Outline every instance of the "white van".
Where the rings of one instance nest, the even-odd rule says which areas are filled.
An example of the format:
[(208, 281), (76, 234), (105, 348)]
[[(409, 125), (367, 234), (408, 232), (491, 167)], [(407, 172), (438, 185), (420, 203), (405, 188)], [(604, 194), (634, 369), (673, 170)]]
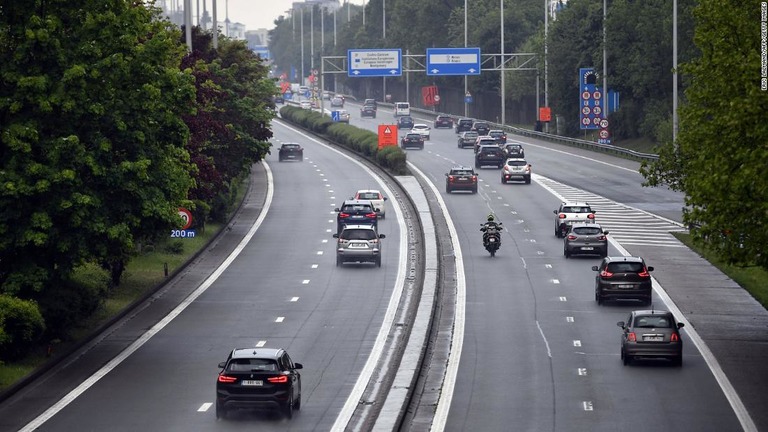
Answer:
[(394, 107), (394, 115), (395, 117), (400, 116), (410, 116), (410, 104), (407, 102), (395, 102)]

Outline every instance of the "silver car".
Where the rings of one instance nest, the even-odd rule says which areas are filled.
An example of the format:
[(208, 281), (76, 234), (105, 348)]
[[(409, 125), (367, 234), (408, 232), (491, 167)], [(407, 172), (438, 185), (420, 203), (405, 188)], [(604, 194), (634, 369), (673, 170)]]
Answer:
[(336, 265), (340, 266), (346, 262), (357, 262), (361, 263), (370, 262), (374, 263), (377, 267), (381, 267), (381, 244), (380, 240), (386, 237), (382, 234), (378, 234), (375, 227), (371, 225), (345, 225), (341, 232), (332, 236), (337, 239), (337, 246)]
[(458, 140), (458, 147), (463, 148), (467, 146), (474, 146), (475, 142), (477, 141), (478, 135), (476, 131), (468, 131), (462, 132)]
[(598, 255), (602, 257), (606, 257), (608, 253), (608, 242), (606, 236), (610, 231), (604, 231), (600, 225), (596, 223), (575, 223), (570, 226), (570, 230), (564, 239), (564, 248), (563, 252), (565, 257), (568, 258), (574, 255), (581, 254)]

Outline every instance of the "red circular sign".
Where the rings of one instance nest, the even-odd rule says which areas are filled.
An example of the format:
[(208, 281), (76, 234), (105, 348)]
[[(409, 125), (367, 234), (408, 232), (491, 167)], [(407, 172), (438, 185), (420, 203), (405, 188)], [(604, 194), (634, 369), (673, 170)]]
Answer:
[(601, 119), (599, 125), (600, 123), (600, 127), (606, 129), (604, 128), (608, 128), (609, 124), (609, 121), (606, 119)]
[(588, 115), (592, 112), (591, 111), (590, 107), (586, 106), (582, 108), (582, 114), (584, 115)]
[(185, 230), (191, 227), (192, 225), (193, 220), (192, 213), (188, 210), (184, 208), (179, 208), (178, 213), (184, 224), (183, 225), (181, 229)]
[(586, 91), (585, 90), (582, 94), (582, 99), (586, 100), (590, 99), (590, 92)]
[(610, 134), (608, 130), (607, 130), (604, 129), (599, 131), (599, 137), (602, 139), (608, 139), (610, 136)]
[(434, 100), (435, 102), (439, 102), (440, 100), (440, 96), (438, 95), (434, 95)]

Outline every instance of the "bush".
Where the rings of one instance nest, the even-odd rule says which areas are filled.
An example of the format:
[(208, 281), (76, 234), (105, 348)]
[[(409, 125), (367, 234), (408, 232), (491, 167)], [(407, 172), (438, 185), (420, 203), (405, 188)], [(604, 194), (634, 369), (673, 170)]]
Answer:
[(78, 268), (72, 274), (72, 279), (64, 279), (56, 286), (51, 286), (39, 293), (39, 305), (46, 323), (56, 323), (56, 327), (48, 327), (46, 335), (52, 339), (65, 339), (69, 336), (69, 332), (100, 308), (108, 295), (109, 275), (97, 266), (88, 264)]
[(45, 322), (38, 306), (34, 301), (24, 300), (8, 295), (0, 295), (0, 360), (9, 361), (18, 359), (29, 353), (39, 340), (45, 329)]

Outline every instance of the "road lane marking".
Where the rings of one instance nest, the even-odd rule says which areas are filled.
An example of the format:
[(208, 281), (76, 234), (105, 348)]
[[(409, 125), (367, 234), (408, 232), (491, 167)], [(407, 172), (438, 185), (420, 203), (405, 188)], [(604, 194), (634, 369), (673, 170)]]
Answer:
[(284, 321), (285, 317), (279, 316), (281, 317), (277, 317), (275, 320), (276, 323), (282, 323)]
[(205, 403), (203, 403), (197, 410), (197, 412), (207, 412), (209, 408), (214, 404), (207, 402)]
[(297, 302), (299, 299), (299, 297), (292, 297), (290, 301), (293, 302)]
[(67, 406), (119, 365), (150, 340), (154, 336), (162, 330), (179, 315), (210, 287), (227, 269), (241, 253), (256, 233), (266, 217), (271, 206), (274, 194), (274, 187), (272, 173), (268, 163), (263, 161), (267, 176), (267, 192), (263, 209), (257, 219), (237, 246), (215, 271), (207, 278), (188, 296), (177, 306), (157, 323), (139, 337), (125, 349), (54, 404), (22, 428), (19, 432), (30, 432), (34, 431)]
[(308, 280), (304, 280), (303, 279), (302, 284), (309, 284), (310, 280), (306, 279)]
[(260, 348), (265, 346), (266, 345), (266, 341), (264, 340), (259, 340), (255, 345), (256, 348)]

